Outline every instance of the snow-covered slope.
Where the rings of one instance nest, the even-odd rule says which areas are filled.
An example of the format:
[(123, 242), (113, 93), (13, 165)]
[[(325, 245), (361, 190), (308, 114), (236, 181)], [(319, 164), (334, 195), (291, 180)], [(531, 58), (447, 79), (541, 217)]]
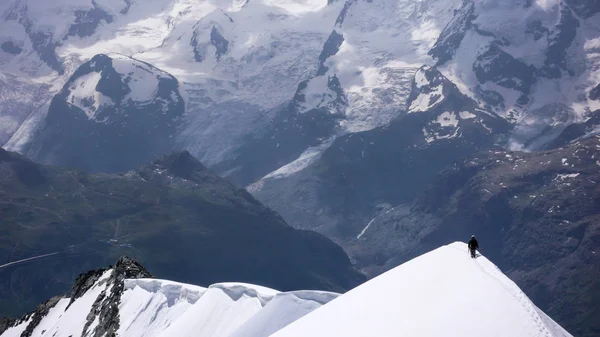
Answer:
[(61, 90), (51, 101), (44, 123), (30, 132), (25, 132), (24, 125), (9, 143), (8, 147), (23, 144), (22, 151), (30, 157), (45, 163), (69, 166), (94, 172), (99, 171), (104, 172), (125, 171), (173, 150), (174, 139), (184, 113), (184, 101), (180, 94), (179, 83), (174, 77), (144, 62), (118, 54), (98, 54), (78, 68)]
[[(600, 7), (594, 1), (577, 4), (573, 1), (557, 0), (543, 1), (466, 1), (443, 32), (430, 52), (442, 72), (468, 94), (507, 118), (518, 123), (530, 124), (540, 112), (543, 119), (549, 114), (558, 116), (552, 122), (541, 122), (539, 128), (568, 124), (576, 120), (585, 120), (589, 112), (599, 108), (598, 102), (592, 99), (591, 91), (600, 81), (599, 53), (600, 43)], [(560, 121), (560, 116), (565, 114), (566, 109), (571, 117)], [(561, 104), (560, 109), (556, 109), (556, 104)]]
[(127, 258), (121, 258), (113, 268), (81, 274), (68, 297), (57, 297), (39, 306), (36, 311), (18, 320), (0, 322), (0, 337), (85, 336), (162, 337), (248, 337), (353, 336), (386, 337), (391, 335), (432, 337), (447, 336), (464, 336), (465, 331), (475, 331), (481, 336), (566, 337), (572, 336), (535, 306), (520, 289), (486, 258), (480, 255), (475, 259), (470, 258), (465, 244), (456, 242), (418, 257), (342, 295), (327, 292), (309, 291), (282, 292), (255, 285), (240, 283), (217, 283), (207, 288), (165, 280), (146, 278), (149, 274), (138, 264)]
[(465, 336), (471, 333), (482, 336), (557, 337), (572, 336), (535, 306), (520, 289), (493, 264), (483, 256), (471, 260), (465, 243), (453, 243), (430, 252), (406, 263), (350, 291), (311, 314), (293, 323), (273, 335), (273, 337), (367, 336), (371, 337), (404, 336), (439, 337)]
[[(41, 0), (8, 0), (0, 4), (0, 73), (22, 76), (26, 83), (53, 84), (45, 91), (56, 94), (76, 69), (97, 54), (120, 53), (152, 64), (176, 77), (185, 92), (187, 122), (175, 138), (179, 146), (186, 148), (211, 167), (235, 156), (235, 151), (250, 133), (260, 132), (278, 113), (299, 114), (315, 111), (336, 116), (335, 125), (319, 142), (341, 133), (369, 130), (385, 124), (405, 111), (413, 74), (422, 65), (438, 65), (442, 73), (476, 101), (512, 121), (537, 126), (526, 130), (531, 133), (541, 132), (550, 122), (558, 134), (566, 124), (585, 120), (587, 111), (600, 107), (593, 90), (600, 82), (598, 6), (573, 0), (521, 1), (400, 0), (370, 1), (283, 0), (233, 1), (214, 0), (202, 2), (186, 0), (65, 0), (49, 2)], [(7, 139), (25, 122), (17, 136), (20, 140), (44, 119), (44, 113), (23, 102), (2, 131)], [(35, 87), (10, 90), (4, 96), (21, 96), (26, 102), (35, 99)], [(306, 142), (301, 150), (288, 150), (277, 158), (278, 162), (298, 155), (316, 142)], [(527, 146), (528, 139), (517, 136), (513, 141), (515, 147)], [(9, 150), (21, 150), (24, 142), (13, 140), (8, 145)], [(309, 127), (312, 117), (300, 123)]]
[(165, 280), (142, 278), (149, 276), (142, 267), (130, 260), (121, 258), (114, 268), (86, 273), (78, 279), (70, 295), (63, 298), (55, 298), (42, 305), (34, 312), (12, 323), (0, 336), (5, 337), (27, 336), (31, 337), (52, 336), (58, 337), (79, 336), (103, 336), (108, 335), (128, 337), (169, 337), (173, 336), (234, 337), (266, 337), (338, 296), (334, 293), (315, 291), (282, 292), (255, 285), (239, 283), (221, 283), (212, 285), (207, 288)]

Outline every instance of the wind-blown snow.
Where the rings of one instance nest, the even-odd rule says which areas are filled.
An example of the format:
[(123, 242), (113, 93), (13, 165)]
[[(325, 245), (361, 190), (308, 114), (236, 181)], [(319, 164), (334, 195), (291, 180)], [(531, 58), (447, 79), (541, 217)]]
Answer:
[(454, 336), (461, 337), (471, 331), (491, 337), (517, 336), (522, 337), (564, 337), (571, 336), (538, 309), (515, 284), (509, 279), (493, 264), (483, 256), (471, 260), (465, 243), (453, 243), (421, 256), (375, 278), (343, 295), (314, 312), (300, 319), (279, 331), (273, 337), (327, 336), (364, 337), (414, 336), (425, 337)]
[(286, 292), (282, 293), (272, 289), (255, 285), (240, 283), (221, 283), (212, 285), (208, 288), (162, 280), (149, 279), (125, 280), (125, 291), (120, 305), (121, 323), (119, 334), (127, 337), (180, 336), (232, 337), (236, 336), (253, 337), (265, 337), (324, 304), (338, 296), (338, 294), (314, 291)]

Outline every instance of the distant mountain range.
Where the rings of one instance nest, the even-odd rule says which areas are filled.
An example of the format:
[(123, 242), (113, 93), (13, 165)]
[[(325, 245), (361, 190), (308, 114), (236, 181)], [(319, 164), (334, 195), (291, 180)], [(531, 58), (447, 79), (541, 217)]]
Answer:
[[(11, 0), (0, 3), (0, 144), (35, 161), (96, 173), (127, 172), (175, 150), (186, 150), (217, 174), (246, 190), (296, 228), (315, 230), (340, 244), (362, 271), (373, 277), (424, 250), (479, 232), (492, 248), (489, 255), (544, 309), (575, 334), (599, 333), (600, 314), (593, 310), (599, 289), (590, 278), (579, 284), (570, 276), (598, 268), (572, 247), (576, 241), (593, 252), (598, 245), (592, 230), (598, 227), (594, 169), (597, 155), (592, 144), (600, 129), (600, 5), (594, 1), (568, 0), (443, 0), (390, 0), (230, 1), (192, 2), (185, 0), (64, 0), (58, 3), (38, 0)], [(527, 191), (546, 207), (545, 215), (534, 203), (510, 204), (507, 195), (485, 186), (495, 197), (489, 200), (473, 192), (482, 180), (503, 182), (519, 201), (529, 197), (519, 189), (542, 169), (545, 179), (535, 181), (536, 188), (555, 190), (554, 177), (576, 180), (591, 199), (572, 199), (576, 184), (563, 185), (560, 195)], [(553, 246), (559, 254), (519, 256), (510, 227), (521, 232), (534, 251), (545, 252)], [(505, 156), (539, 158), (539, 163), (519, 166), (522, 175), (505, 182), (503, 169), (512, 170)], [(573, 262), (571, 274), (561, 267), (551, 273), (561, 282), (531, 275), (565, 259)], [(545, 156), (576, 157), (579, 150), (591, 153), (565, 172), (560, 157), (547, 166)], [(560, 313), (554, 298), (564, 299), (587, 314)], [(551, 227), (547, 236), (535, 234), (548, 225), (548, 213), (567, 226)], [(505, 165), (501, 168), (479, 162), (484, 157)], [(565, 212), (548, 211), (560, 201)], [(437, 191), (447, 199), (437, 200), (427, 191)], [(54, 210), (54, 203), (36, 205)], [(476, 223), (487, 223), (490, 227), (474, 227)]]

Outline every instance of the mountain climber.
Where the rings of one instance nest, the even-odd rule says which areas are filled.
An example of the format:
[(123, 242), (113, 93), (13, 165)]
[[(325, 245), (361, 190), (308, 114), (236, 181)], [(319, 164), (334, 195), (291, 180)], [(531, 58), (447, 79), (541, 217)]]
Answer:
[(470, 240), (468, 243), (468, 248), (470, 252), (471, 256), (471, 258), (475, 258), (476, 256), (476, 250), (477, 250), (479, 246), (477, 241), (475, 237), (475, 235), (472, 235)]

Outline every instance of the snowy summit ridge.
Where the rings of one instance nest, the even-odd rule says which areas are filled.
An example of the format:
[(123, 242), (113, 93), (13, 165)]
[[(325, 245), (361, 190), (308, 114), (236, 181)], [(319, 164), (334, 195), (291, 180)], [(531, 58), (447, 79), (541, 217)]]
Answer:
[(559, 337), (572, 336), (535, 306), (520, 289), (493, 264), (483, 256), (473, 259), (469, 257), (466, 244), (457, 242), (429, 252), (375, 278), (343, 295), (317, 311), (291, 324), (277, 333), (272, 337), (329, 336), (361, 337), (414, 336), (427, 337), (452, 336), (465, 336), (470, 330), (480, 336)]
[[(535, 306), (518, 287), (485, 257), (469, 258), (466, 244), (457, 242), (437, 249), (410, 261), (340, 296), (334, 293), (315, 291), (280, 292), (260, 286), (241, 283), (218, 283), (207, 288), (163, 280), (144, 278), (149, 275), (143, 268), (130, 260), (120, 261), (115, 268), (88, 273), (79, 278), (69, 298), (54, 299), (40, 306), (37, 311), (9, 324), (0, 323), (0, 337), (34, 336), (103, 336), (112, 331), (116, 336), (147, 337), (193, 336), (214, 337), (267, 337), (334, 336), (357, 337), (419, 336), (423, 337), (464, 336), (465, 331), (477, 331), (481, 336), (566, 337), (572, 336)], [(118, 313), (109, 310), (118, 306)]]

